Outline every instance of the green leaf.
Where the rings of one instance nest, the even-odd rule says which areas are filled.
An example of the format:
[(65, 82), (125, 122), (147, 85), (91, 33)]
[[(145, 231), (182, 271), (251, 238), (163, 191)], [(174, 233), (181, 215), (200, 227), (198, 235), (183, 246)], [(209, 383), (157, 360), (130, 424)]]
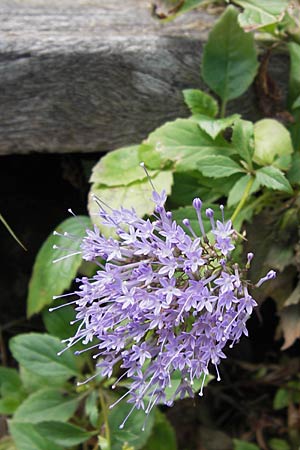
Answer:
[(58, 445), (65, 447), (71, 447), (80, 443), (84, 442), (97, 433), (97, 431), (89, 432), (82, 428), (68, 423), (64, 423), (52, 421), (47, 421), (36, 424), (35, 426), (38, 432), (50, 441)]
[(253, 30), (273, 24), (279, 22), (283, 19), (284, 13), (288, 5), (288, 0), (237, 0), (234, 2), (241, 6), (245, 9), (243, 13), (240, 14), (238, 19), (241, 26), (247, 31)]
[(198, 123), (201, 129), (203, 130), (210, 136), (214, 139), (218, 136), (221, 132), (230, 127), (240, 118), (240, 114), (235, 114), (225, 118), (217, 119), (210, 118), (205, 116), (201, 117)]
[(201, 114), (212, 117), (216, 116), (218, 112), (218, 103), (213, 97), (201, 90), (195, 89), (187, 89), (183, 91), (184, 99), (186, 103), (193, 115)]
[(288, 104), (290, 109), (292, 109), (294, 103), (298, 98), (300, 94), (300, 73), (299, 69), (300, 65), (300, 45), (293, 42), (288, 44), (288, 47), (290, 55), (290, 66), (289, 81), (288, 100)]
[[(250, 175), (248, 174), (243, 176), (234, 184), (234, 185), (230, 191), (228, 197), (227, 203), (228, 207), (231, 207), (235, 205), (241, 200), (244, 193), (247, 185), (250, 179)], [(250, 190), (249, 195), (249, 196), (258, 190), (260, 186), (258, 181), (256, 178)]]
[(19, 367), (21, 379), (22, 379), (22, 383), (26, 392), (29, 393), (35, 392), (35, 391), (45, 387), (45, 385), (49, 387), (56, 387), (58, 388), (63, 386), (65, 382), (65, 378), (58, 377), (54, 376), (51, 377), (47, 376), (41, 376), (31, 371), (20, 365)]
[(295, 109), (300, 108), (300, 96), (298, 96), (296, 100), (294, 102), (292, 106), (292, 109)]
[(233, 439), (234, 445), (234, 450), (260, 450), (258, 446), (255, 444), (250, 443), (242, 440), (237, 439)]
[(274, 438), (270, 440), (269, 441), (268, 443), (271, 450), (290, 450), (291, 448), (289, 444), (285, 441), (285, 440)]
[(14, 420), (21, 422), (37, 423), (41, 422), (54, 420), (60, 422), (65, 422), (73, 415), (81, 399), (80, 397), (73, 397), (61, 390), (53, 388), (45, 388), (31, 394), (20, 406), (15, 413)]
[[(127, 208), (129, 209), (134, 208), (138, 216), (141, 217), (152, 213), (155, 205), (152, 199), (152, 187), (147, 179), (132, 184), (128, 186), (108, 187), (104, 186), (98, 187), (94, 185), (91, 189), (90, 194), (95, 194), (99, 198), (110, 207), (117, 209), (121, 207)], [(164, 189), (168, 195), (170, 193), (173, 180), (172, 171), (161, 171), (156, 176), (151, 179), (157, 191), (160, 192)], [(104, 226), (98, 217), (99, 207), (96, 202), (92, 199), (92, 195), (90, 195), (88, 207), (93, 222), (96, 223), (99, 228), (104, 235), (108, 236), (112, 235), (112, 230), (110, 227)]]
[(8, 415), (12, 415), (17, 409), (22, 402), (23, 398), (18, 395), (9, 395), (11, 396), (7, 396), (0, 399), (0, 414)]
[(290, 134), (289, 132), (281, 123), (274, 119), (262, 119), (254, 124), (254, 135), (255, 149), (253, 157), (253, 161), (260, 165), (276, 165), (280, 170), (281, 168), (276, 160), (276, 157), (288, 156), (290, 161), (290, 156), (293, 152), (293, 147)]
[(271, 189), (276, 190), (283, 191), (291, 194), (293, 191), (291, 186), (287, 179), (282, 172), (278, 169), (272, 166), (267, 166), (257, 170), (256, 173), (257, 180), (260, 185), (265, 186)]
[(56, 445), (52, 442), (47, 439), (39, 433), (36, 429), (34, 425), (26, 423), (20, 423), (13, 421), (9, 421), (9, 430), (16, 444), (18, 450), (63, 450), (62, 447)]
[[(73, 306), (66, 306), (51, 312), (44, 310), (42, 315), (46, 330), (48, 331), (48, 333), (61, 339), (66, 339), (75, 334), (76, 330), (70, 323), (75, 317), (75, 312)], [(63, 302), (63, 300), (57, 303), (56, 306)]]
[[(181, 382), (181, 374), (179, 371), (175, 371), (171, 376), (171, 386), (167, 386), (165, 389), (166, 398), (169, 399), (173, 397), (177, 389)], [(195, 379), (194, 381), (193, 390), (196, 394), (201, 388), (201, 387), (203, 380), (203, 374), (199, 379)], [(209, 374), (205, 378), (204, 385), (202, 386), (206, 387), (209, 383), (210, 381), (214, 379), (214, 376), (213, 376)], [(175, 398), (177, 401), (180, 397), (178, 394)], [(188, 394), (185, 396), (188, 397)]]
[(0, 398), (0, 414), (4, 414), (9, 415), (13, 414), (18, 407), (26, 396), (26, 393), (22, 385), (21, 379), (18, 373), (15, 369), (3, 367), (0, 367), (0, 396), (3, 398)]
[(197, 163), (197, 168), (202, 172), (204, 176), (215, 178), (219, 178), (226, 177), (239, 172), (244, 172), (243, 168), (230, 158), (226, 156), (211, 156), (209, 157), (205, 157), (200, 159)]
[[(112, 151), (103, 156), (93, 168), (90, 182), (108, 186), (126, 186), (134, 182), (144, 180), (146, 177), (144, 170), (140, 166), (139, 151), (138, 153), (139, 145), (122, 148)], [(150, 173), (151, 177), (156, 173)]]
[[(148, 418), (143, 410), (138, 410), (134, 409), (123, 428), (121, 430), (120, 426), (129, 413), (133, 405), (123, 402), (111, 410), (108, 419), (111, 436), (111, 450), (120, 450), (125, 442), (129, 446), (133, 446), (135, 450), (141, 449), (146, 443), (152, 431), (154, 423), (155, 410), (154, 408), (148, 416)], [(143, 432), (142, 429), (146, 420), (145, 430)]]
[(178, 119), (172, 122), (168, 122), (150, 134), (147, 140), (148, 144), (152, 145), (165, 163), (169, 161), (173, 162), (176, 171), (188, 171), (195, 170), (197, 161), (205, 156), (218, 155), (229, 155), (237, 151), (226, 141), (221, 136), (214, 140), (198, 126), (198, 117), (194, 116), (190, 119)]
[(205, 45), (202, 64), (202, 74), (203, 78), (210, 88), (220, 96), (224, 103), (239, 96), (245, 92), (252, 82), (256, 74), (258, 66), (256, 52), (253, 35), (245, 33), (239, 25), (237, 21), (238, 11), (232, 6), (228, 6), (209, 34), (208, 43)]
[(11, 385), (12, 389), (15, 390), (20, 388), (22, 383), (19, 374), (17, 370), (15, 369), (4, 367), (0, 367), (0, 391), (1, 395), (3, 395), (2, 390), (3, 385), (7, 385), (7, 384)]
[(99, 408), (98, 404), (99, 402), (98, 395), (97, 391), (93, 390), (88, 396), (86, 399), (85, 404), (85, 413), (87, 417), (88, 417), (91, 424), (95, 427), (97, 427), (99, 415)]
[(139, 157), (140, 161), (144, 162), (146, 168), (149, 169), (154, 169), (163, 170), (165, 166), (165, 158), (163, 158), (161, 154), (157, 151), (156, 150), (155, 145), (151, 144), (144, 143), (139, 146)]
[(183, 0), (182, 2), (178, 2), (174, 7), (169, 10), (166, 16), (161, 18), (158, 14), (158, 16), (161, 20), (163, 22), (167, 22), (174, 19), (174, 18), (183, 13), (185, 13), (201, 5), (201, 3), (205, 0)]
[(247, 163), (249, 168), (253, 167), (252, 166), (252, 158), (254, 151), (254, 130), (253, 123), (249, 121), (243, 120), (236, 121), (233, 128), (232, 141), (242, 159)]
[(174, 430), (170, 423), (167, 419), (165, 415), (158, 410), (157, 409), (155, 416), (155, 421), (152, 433), (147, 443), (143, 448), (143, 450), (177, 450), (176, 437)]
[(279, 410), (285, 408), (289, 405), (290, 400), (290, 396), (289, 391), (283, 388), (281, 388), (277, 390), (277, 391), (273, 401), (273, 409), (275, 410)]
[[(38, 253), (33, 269), (33, 271), (29, 285), (29, 290), (27, 302), (27, 317), (39, 312), (53, 301), (53, 297), (61, 294), (64, 290), (69, 288), (71, 283), (75, 276), (82, 260), (80, 254), (67, 258), (55, 263), (52, 261), (68, 254), (75, 253), (80, 250), (81, 240), (91, 223), (89, 218), (85, 216), (78, 216), (69, 218), (60, 224), (55, 231), (62, 233), (67, 232), (77, 236), (79, 240), (71, 240), (66, 237), (51, 234), (44, 243)], [(70, 247), (70, 252), (58, 249), (54, 250), (53, 245), (60, 247)]]
[(15, 359), (22, 365), (29, 370), (39, 375), (47, 377), (57, 377), (65, 380), (77, 374), (75, 357), (70, 349), (66, 350), (60, 356), (56, 355), (66, 347), (60, 342), (58, 338), (46, 334), (32, 333), (27, 334), (21, 334), (12, 338), (10, 341), (10, 349)]

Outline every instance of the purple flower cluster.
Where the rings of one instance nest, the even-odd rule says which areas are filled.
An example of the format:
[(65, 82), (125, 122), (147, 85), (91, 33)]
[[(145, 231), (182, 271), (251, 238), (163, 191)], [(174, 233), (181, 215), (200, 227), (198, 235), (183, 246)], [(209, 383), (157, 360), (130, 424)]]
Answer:
[[(93, 277), (80, 279), (80, 286), (76, 293), (76, 321), (80, 323), (75, 336), (67, 340), (69, 347), (79, 340), (97, 350), (93, 357), (98, 360), (96, 367), (102, 376), (111, 377), (115, 366), (121, 367), (121, 378), (131, 378), (130, 388), (123, 397), (127, 397), (133, 408), (143, 408), (147, 415), (158, 402), (171, 406), (177, 397), (194, 396), (193, 384), (195, 379), (202, 378), (201, 395), (210, 366), (214, 366), (219, 380), (218, 364), (225, 355), (223, 351), (228, 341), (233, 345), (243, 334), (248, 335), (246, 323), (256, 303), (248, 291), (248, 283), (243, 279), (254, 254), (249, 254), (245, 268), (241, 269), (229, 259), (234, 246), (235, 234), (230, 221), (214, 221), (214, 211), (207, 209), (205, 213), (211, 224), (211, 230), (208, 237), (205, 232), (202, 220), (202, 201), (196, 197), (193, 202), (200, 233), (193, 229), (188, 219), (183, 219), (183, 227), (172, 219), (172, 213), (165, 209), (166, 194), (154, 192), (155, 212), (152, 220), (139, 218), (133, 210), (122, 209), (117, 210), (106, 208), (99, 201), (99, 214), (103, 224), (113, 228), (119, 239), (104, 237), (96, 226), (87, 232), (81, 246), (83, 259), (96, 262), (100, 268)], [(174, 374), (180, 379), (177, 389), (168, 395)], [(261, 282), (274, 277), (275, 273), (271, 271)]]

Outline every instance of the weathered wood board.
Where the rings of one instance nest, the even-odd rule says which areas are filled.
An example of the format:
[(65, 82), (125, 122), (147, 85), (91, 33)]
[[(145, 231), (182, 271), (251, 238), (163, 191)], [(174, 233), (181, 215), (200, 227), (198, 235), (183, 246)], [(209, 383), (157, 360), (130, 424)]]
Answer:
[[(150, 4), (145, 0), (0, 0), (0, 154), (39, 152), (90, 152), (105, 151), (140, 141), (153, 129), (167, 120), (188, 115), (181, 93), (182, 89), (190, 87), (202, 87), (199, 68), (203, 43), (215, 19), (214, 15), (200, 10), (186, 14), (167, 24), (158, 23), (151, 15)], [(255, 117), (254, 99), (251, 91), (239, 103), (239, 107), (246, 116)], [(281, 73), (283, 69), (275, 63), (274, 70)]]

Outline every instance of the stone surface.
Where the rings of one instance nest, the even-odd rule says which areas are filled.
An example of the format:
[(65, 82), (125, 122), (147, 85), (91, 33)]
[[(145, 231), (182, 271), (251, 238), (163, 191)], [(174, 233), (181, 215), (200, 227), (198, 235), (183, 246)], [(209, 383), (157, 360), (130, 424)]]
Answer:
[[(168, 120), (189, 114), (182, 100), (181, 89), (202, 86), (199, 74), (202, 46), (215, 19), (214, 15), (202, 10), (194, 11), (179, 17), (173, 22), (163, 24), (152, 17), (149, 3), (145, 0), (50, 0), (0, 0), (0, 154), (39, 152), (93, 152), (104, 151), (138, 142), (157, 126)], [(253, 95), (249, 93), (239, 105), (247, 117), (255, 115)]]

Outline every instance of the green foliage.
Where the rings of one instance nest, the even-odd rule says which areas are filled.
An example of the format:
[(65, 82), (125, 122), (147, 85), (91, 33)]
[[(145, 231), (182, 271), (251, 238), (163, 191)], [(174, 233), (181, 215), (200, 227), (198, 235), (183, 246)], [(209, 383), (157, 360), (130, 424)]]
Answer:
[(77, 374), (76, 360), (71, 350), (64, 351), (59, 358), (57, 354), (64, 349), (64, 345), (56, 337), (46, 334), (31, 333), (27, 334), (21, 334), (11, 339), (10, 344), (11, 351), (15, 359), (22, 365), (30, 371), (43, 377), (54, 377), (62, 381), (68, 379)]
[[(151, 434), (153, 428), (155, 415), (155, 411), (153, 408), (147, 419), (143, 410), (134, 410), (128, 419), (125, 427), (121, 429), (120, 425), (129, 413), (132, 408), (132, 405), (122, 401), (118, 406), (113, 408), (109, 414), (108, 421), (111, 434), (111, 450), (120, 450), (125, 443), (129, 446), (133, 446), (135, 450), (141, 449), (146, 443)], [(146, 420), (145, 429), (143, 432), (142, 429)]]
[[(70, 286), (77, 272), (92, 273), (96, 267), (83, 267), (80, 252), (80, 240), (92, 223), (96, 223), (107, 237), (112, 232), (98, 221), (99, 202), (105, 207), (134, 207), (140, 217), (152, 213), (154, 205), (151, 199), (152, 187), (140, 163), (144, 162), (156, 191), (165, 190), (174, 219), (180, 222), (187, 217), (197, 233), (199, 225), (191, 200), (199, 196), (203, 201), (203, 208), (214, 208), (216, 221), (221, 219), (220, 202), (227, 203), (225, 219), (232, 219), (237, 230), (244, 230), (246, 222), (253, 220), (254, 234), (249, 233), (249, 240), (255, 245), (256, 257), (264, 271), (269, 266), (283, 273), (299, 267), (298, 254), (292, 237), (297, 236), (298, 218), (300, 211), (299, 189), (300, 179), (300, 46), (292, 29), (295, 22), (285, 0), (264, 1), (252, 0), (238, 0), (233, 3), (242, 9), (229, 5), (211, 31), (204, 51), (201, 73), (207, 85), (205, 89), (187, 89), (183, 91), (184, 100), (192, 115), (165, 123), (149, 134), (142, 143), (117, 149), (102, 157), (92, 170), (89, 200), (90, 219), (84, 216), (72, 217), (58, 226), (59, 235), (49, 237), (38, 253), (31, 278), (27, 303), (27, 316), (41, 312), (48, 334), (35, 333), (21, 334), (11, 339), (10, 348), (13, 356), (19, 364), (19, 370), (0, 367), (0, 413), (12, 416), (8, 426), (13, 439), (0, 440), (0, 450), (63, 450), (70, 447), (78, 450), (81, 443), (88, 442), (104, 450), (177, 450), (175, 431), (162, 412), (154, 408), (147, 420), (144, 411), (134, 410), (123, 429), (119, 426), (133, 407), (124, 400), (110, 410), (108, 406), (122, 394), (109, 388), (119, 374), (107, 381), (98, 376), (77, 387), (76, 380), (84, 380), (93, 374), (88, 354), (73, 355), (74, 348), (65, 350), (60, 340), (75, 335), (77, 325), (70, 325), (75, 313), (70, 305), (51, 313), (45, 308), (52, 303), (52, 297), (61, 295)], [(225, 116), (227, 102), (242, 95), (253, 81), (258, 69), (257, 52), (253, 34), (245, 31), (262, 30), (271, 38), (283, 39), (290, 56), (288, 107), (296, 122), (288, 128), (273, 118), (263, 118), (254, 123), (241, 117), (238, 113)], [(277, 289), (282, 293), (281, 327), (284, 335), (284, 348), (290, 347), (299, 335), (299, 285), (293, 281), (289, 290), (285, 284)], [(283, 415), (289, 406), (300, 402), (299, 380), (295, 379), (278, 388), (273, 401), (273, 409)], [(207, 2), (200, 0), (184, 0), (174, 4), (167, 15), (167, 20)], [(291, 448), (289, 441), (270, 437), (268, 444), (271, 450), (287, 450)], [(259, 450), (256, 444), (234, 438), (234, 450)], [(63, 258), (66, 254), (65, 250), (53, 250), (53, 245), (70, 248), (70, 253), (79, 253), (53, 264), (53, 259)], [(167, 390), (167, 396), (176, 390), (179, 382), (175, 373)], [(207, 87), (218, 96), (221, 104), (220, 111), (217, 100), (206, 92)], [(269, 228), (259, 214), (267, 210)], [(202, 381), (202, 377), (194, 383), (194, 392), (199, 391)], [(65, 233), (78, 236), (78, 240), (67, 240)], [(210, 229), (209, 220), (204, 216), (204, 228)], [(276, 297), (274, 292), (265, 292), (265, 297)], [(214, 377), (207, 376), (205, 386)], [(64, 303), (61, 298), (54, 306)], [(128, 389), (129, 380), (122, 388)], [(145, 422), (145, 432), (141, 430)]]
[(195, 115), (202, 114), (211, 117), (215, 117), (218, 112), (218, 106), (217, 102), (213, 97), (206, 93), (200, 90), (196, 89), (187, 89), (183, 91), (183, 93), (185, 102), (189, 108), (192, 114)]
[(202, 75), (204, 80), (207, 84), (222, 100), (223, 104), (230, 100), (238, 97), (243, 94), (252, 82), (256, 74), (258, 66), (256, 52), (253, 35), (244, 32), (237, 22), (238, 12), (233, 6), (229, 6), (215, 25), (209, 35), (208, 41), (204, 49), (202, 65)]
[(70, 253), (76, 253), (80, 247), (80, 238), (84, 236), (87, 228), (91, 225), (90, 218), (83, 216), (72, 217), (62, 222), (55, 230), (62, 234), (69, 233), (78, 237), (77, 241), (72, 240), (68, 241), (65, 236), (60, 236), (51, 234), (44, 243), (37, 255), (30, 282), (27, 303), (27, 313), (28, 317), (39, 312), (46, 306), (52, 303), (53, 297), (61, 294), (64, 290), (69, 288), (71, 283), (74, 278), (81, 263), (81, 255), (79, 254), (73, 256), (54, 263), (52, 261), (66, 256), (66, 251), (58, 249), (54, 251), (52, 246), (64, 247), (68, 246), (70, 249)]

